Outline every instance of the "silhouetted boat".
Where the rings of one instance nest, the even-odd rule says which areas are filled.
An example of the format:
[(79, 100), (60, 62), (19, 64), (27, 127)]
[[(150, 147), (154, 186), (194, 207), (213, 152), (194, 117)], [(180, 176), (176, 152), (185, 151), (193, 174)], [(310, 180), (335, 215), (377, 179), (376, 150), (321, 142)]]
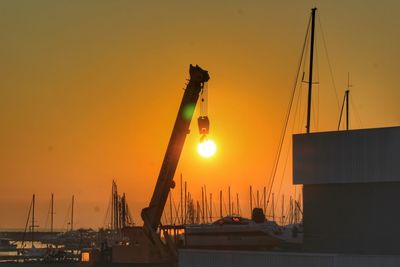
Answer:
[(275, 222), (263, 220), (258, 222), (238, 216), (227, 216), (218, 220), (211, 224), (197, 224), (187, 225), (185, 229), (185, 241), (186, 247), (195, 248), (233, 249), (242, 249), (246, 248), (251, 249), (270, 249), (278, 246), (283, 242), (279, 237), (281, 234), (281, 229)]
[(13, 240), (6, 238), (0, 238), (0, 251), (7, 251), (5, 252), (11, 251), (15, 251), (17, 249), (17, 245), (11, 242)]

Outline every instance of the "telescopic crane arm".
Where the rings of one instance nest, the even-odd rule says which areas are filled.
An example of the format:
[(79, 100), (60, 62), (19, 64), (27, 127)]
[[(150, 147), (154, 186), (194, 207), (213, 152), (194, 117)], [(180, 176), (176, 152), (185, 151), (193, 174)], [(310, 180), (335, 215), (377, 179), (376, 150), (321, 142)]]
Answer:
[(168, 196), (170, 189), (174, 187), (175, 184), (173, 180), (186, 137), (189, 132), (189, 128), (196, 105), (201, 91), (204, 85), (210, 78), (208, 72), (202, 69), (198, 65), (194, 66), (190, 65), (189, 74), (190, 72), (190, 79), (185, 90), (182, 100), (166, 152), (151, 200), (149, 206), (143, 209), (141, 215), (144, 222), (145, 231), (150, 231), (153, 233), (148, 233), (151, 237), (156, 232), (161, 220), (162, 215)]

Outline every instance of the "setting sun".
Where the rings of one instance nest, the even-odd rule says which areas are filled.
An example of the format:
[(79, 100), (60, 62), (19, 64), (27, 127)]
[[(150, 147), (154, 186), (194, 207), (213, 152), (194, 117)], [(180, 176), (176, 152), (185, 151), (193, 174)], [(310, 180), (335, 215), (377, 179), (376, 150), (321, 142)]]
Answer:
[(207, 158), (211, 157), (215, 154), (216, 150), (216, 145), (213, 140), (208, 139), (198, 144), (198, 152), (202, 157)]

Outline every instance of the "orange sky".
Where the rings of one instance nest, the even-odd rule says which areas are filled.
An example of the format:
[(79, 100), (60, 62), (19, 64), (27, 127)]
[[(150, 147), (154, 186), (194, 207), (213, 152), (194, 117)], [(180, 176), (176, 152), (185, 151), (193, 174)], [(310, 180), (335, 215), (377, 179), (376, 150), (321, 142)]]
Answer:
[[(400, 59), (400, 22), (399, 18), (400, 3), (396, 1), (254, 1), (247, 3), (241, 1), (142, 1), (9, 1), (0, 2), (0, 30), (2, 37), (0, 44), (0, 176), (0, 228), (23, 227), (32, 193), (36, 192), (38, 201), (38, 225), (45, 227), (50, 195), (54, 191), (56, 200), (56, 228), (65, 227), (69, 199), (73, 193), (76, 197), (76, 227), (98, 227), (103, 225), (113, 177), (117, 180), (120, 191), (125, 191), (135, 220), (140, 224), (139, 212), (149, 201), (161, 164), (188, 75), (188, 64), (198, 64), (209, 71), (209, 115), (211, 122), (211, 136), (218, 144), (218, 153), (214, 158), (205, 160), (197, 155), (196, 148), (199, 138), (195, 122), (185, 145), (176, 174), (183, 173), (195, 198), (200, 197), (202, 184), (215, 194), (231, 185), (233, 193), (240, 192), (243, 209), (248, 215), (248, 186), (252, 185), (261, 190), (270, 174), (298, 62), (311, 7), (317, 4), (340, 101), (347, 83), (347, 73), (351, 72), (351, 97), (358, 114), (352, 113), (351, 127), (358, 128), (400, 125), (398, 74)], [(338, 119), (338, 108), (320, 33), (317, 37), (318, 83), (315, 106), (318, 110), (317, 123), (313, 122), (313, 130), (335, 130)], [(282, 191), (288, 196), (292, 191), (289, 166)], [(301, 119), (294, 132), (303, 132)], [(304, 97), (299, 106), (305, 107)]]

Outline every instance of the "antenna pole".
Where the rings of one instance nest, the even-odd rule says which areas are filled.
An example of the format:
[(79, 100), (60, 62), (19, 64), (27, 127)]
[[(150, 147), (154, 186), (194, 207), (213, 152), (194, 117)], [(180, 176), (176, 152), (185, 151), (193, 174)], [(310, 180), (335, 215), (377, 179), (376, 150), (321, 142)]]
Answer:
[(306, 129), (307, 133), (310, 133), (310, 125), (311, 109), (312, 93), (312, 89), (313, 77), (312, 79), (313, 73), (313, 63), (314, 45), (315, 25), (315, 13), (317, 9), (318, 8), (312, 8), (312, 12), (311, 17), (312, 15), (311, 33), (310, 52), (309, 75), (308, 98), (307, 118), (307, 122)]

